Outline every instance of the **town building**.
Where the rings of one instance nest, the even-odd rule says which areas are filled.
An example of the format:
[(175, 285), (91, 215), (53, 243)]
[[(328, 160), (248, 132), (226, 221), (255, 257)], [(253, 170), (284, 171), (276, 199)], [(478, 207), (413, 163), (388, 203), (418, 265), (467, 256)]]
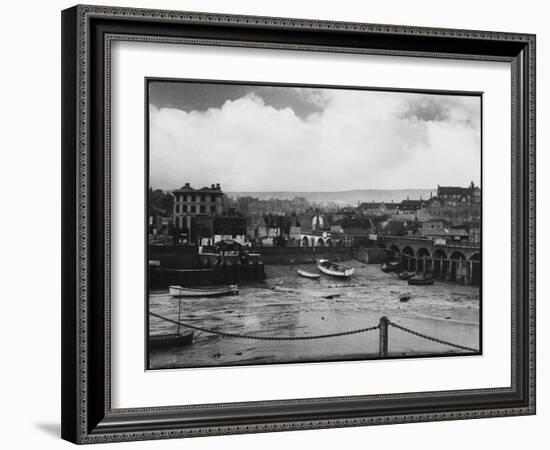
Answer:
[(424, 203), (425, 202), (421, 199), (415, 200), (411, 200), (407, 198), (407, 199), (400, 202), (398, 206), (398, 214), (416, 214), (417, 211), (421, 209)]
[(473, 204), (481, 204), (481, 192), (480, 188), (475, 186), (472, 181), (468, 187), (444, 186), (437, 186), (437, 198), (441, 206), (470, 206)]
[(472, 243), (480, 243), (481, 241), (481, 225), (479, 221), (474, 221), (466, 224), (467, 229), (469, 234), (469, 242)]
[(446, 221), (442, 219), (429, 219), (420, 222), (421, 226), (421, 229), (426, 230), (443, 230), (446, 224)]
[(313, 230), (323, 230), (326, 228), (327, 220), (324, 216), (320, 214), (316, 214), (312, 219), (311, 223), (312, 229)]
[(398, 208), (398, 205), (392, 202), (388, 203), (384, 202), (376, 202), (372, 201), (370, 202), (365, 202), (360, 204), (357, 209), (360, 214), (365, 215), (373, 216), (390, 215), (395, 214)]
[(223, 212), (223, 199), (224, 195), (219, 184), (212, 184), (209, 188), (205, 187), (198, 189), (191, 188), (190, 183), (186, 183), (182, 188), (172, 191), (174, 198), (173, 213), (174, 227), (179, 230), (186, 230), (190, 234), (193, 227), (193, 222), (196, 217), (221, 215)]

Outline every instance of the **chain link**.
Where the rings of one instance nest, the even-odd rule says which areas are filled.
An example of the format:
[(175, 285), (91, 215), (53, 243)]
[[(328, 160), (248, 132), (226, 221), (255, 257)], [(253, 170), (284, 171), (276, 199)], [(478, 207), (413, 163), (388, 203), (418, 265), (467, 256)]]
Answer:
[[(258, 336), (247, 334), (231, 333), (198, 326), (187, 323), (181, 322), (150, 312), (150, 315), (169, 322), (188, 328), (209, 333), (232, 338), (237, 338), (255, 340), (278, 341), (310, 340), (337, 337), (352, 335), (376, 330), (380, 328), (379, 325), (358, 329), (335, 333), (307, 336)], [(408, 333), (427, 340), (456, 348), (478, 353), (478, 350), (473, 348), (456, 344), (440, 339), (423, 334), (390, 321), (389, 325)]]
[(394, 322), (390, 321), (388, 324), (394, 327), (411, 334), (425, 339), (431, 341), (438, 343), (465, 350), (477, 353), (479, 350), (472, 348), (453, 343), (439, 339), (423, 334), (402, 326)]
[(343, 332), (327, 334), (307, 336), (299, 336), (295, 337), (289, 336), (278, 337), (274, 336), (257, 336), (246, 334), (230, 333), (211, 329), (177, 321), (151, 312), (149, 314), (160, 319), (185, 327), (196, 330), (218, 335), (227, 337), (257, 340), (284, 341), (303, 340), (310, 340), (344, 336), (362, 333), (375, 330), (379, 328), (379, 325), (358, 329)]

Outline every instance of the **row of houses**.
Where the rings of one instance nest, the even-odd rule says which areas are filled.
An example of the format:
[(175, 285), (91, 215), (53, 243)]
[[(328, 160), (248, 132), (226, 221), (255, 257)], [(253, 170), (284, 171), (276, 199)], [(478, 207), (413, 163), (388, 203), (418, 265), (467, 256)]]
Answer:
[(458, 242), (480, 243), (480, 221), (462, 221), (443, 219), (433, 219), (419, 220), (413, 215), (399, 215), (398, 217), (390, 218), (380, 222), (371, 219), (356, 223), (349, 221), (347, 226), (337, 225), (329, 225), (322, 229), (315, 229), (306, 222), (306, 226), (302, 227), (297, 217), (280, 216), (276, 218), (272, 216), (265, 216), (251, 219), (247, 228), (247, 237), (249, 241), (258, 245), (270, 246), (275, 245), (302, 245), (303, 235), (314, 236), (318, 234), (331, 241), (335, 246), (338, 242), (345, 246), (355, 245), (369, 235), (417, 236), (433, 240), (439, 243)]
[(356, 210), (359, 214), (375, 216), (390, 215), (417, 214), (419, 211), (436, 208), (445, 208), (449, 207), (456, 208), (464, 207), (467, 208), (476, 207), (481, 204), (481, 189), (472, 182), (468, 187), (446, 186), (437, 185), (437, 194), (427, 199), (407, 199), (400, 202), (369, 202), (361, 203)]
[[(327, 215), (320, 209), (294, 214), (241, 214), (227, 207), (220, 184), (214, 184), (196, 190), (187, 183), (181, 188), (173, 191), (173, 212), (171, 217), (151, 216), (149, 225), (154, 235), (160, 233), (177, 235), (180, 243), (187, 243), (208, 240), (230, 239), (261, 245), (277, 245), (300, 242), (304, 233), (324, 232), (334, 237), (331, 242), (352, 242), (355, 236), (364, 236), (369, 234), (412, 235), (435, 239), (446, 239), (479, 242), (479, 225), (471, 221), (451, 220), (447, 211), (479, 205), (481, 200), (480, 188), (471, 183), (467, 188), (443, 186), (437, 186), (437, 195), (425, 200), (408, 198), (400, 202), (364, 202), (355, 207), (345, 207)], [(442, 211), (441, 217), (437, 217), (438, 210)]]

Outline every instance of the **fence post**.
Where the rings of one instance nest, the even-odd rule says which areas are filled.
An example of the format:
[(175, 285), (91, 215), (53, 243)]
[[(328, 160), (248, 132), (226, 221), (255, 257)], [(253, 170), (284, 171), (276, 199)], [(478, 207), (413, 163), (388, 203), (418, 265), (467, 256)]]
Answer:
[(387, 358), (388, 354), (388, 328), (389, 320), (386, 316), (382, 316), (380, 320), (379, 327), (379, 358)]

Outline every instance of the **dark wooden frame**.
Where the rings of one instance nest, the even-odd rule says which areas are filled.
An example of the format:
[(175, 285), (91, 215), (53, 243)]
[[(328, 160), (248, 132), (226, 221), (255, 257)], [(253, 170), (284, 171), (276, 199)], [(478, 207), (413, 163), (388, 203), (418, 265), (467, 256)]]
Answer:
[[(87, 443), (380, 424), (535, 414), (535, 35), (523, 34), (241, 16), (89, 6), (76, 6), (62, 12), (62, 416), (62, 437), (76, 443)], [(512, 386), (500, 388), (308, 399), (129, 409), (112, 409), (110, 397), (110, 105), (110, 44), (115, 40), (254, 47), (297, 50), (504, 61), (512, 66), (512, 344)]]

